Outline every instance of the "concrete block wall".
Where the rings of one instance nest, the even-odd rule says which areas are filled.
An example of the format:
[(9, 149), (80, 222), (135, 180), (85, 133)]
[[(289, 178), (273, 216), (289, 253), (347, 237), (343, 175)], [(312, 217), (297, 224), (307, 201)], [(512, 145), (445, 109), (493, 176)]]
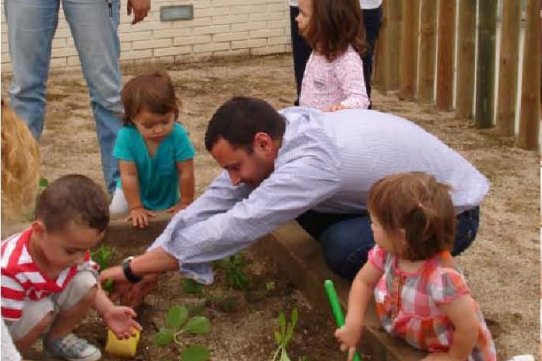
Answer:
[[(121, 44), (121, 64), (135, 64), (149, 62), (190, 62), (212, 57), (242, 55), (260, 55), (287, 52), (291, 49), (288, 0), (151, 0), (151, 12), (143, 21), (135, 25), (131, 25), (131, 18), (126, 15), (126, 0), (121, 0), (121, 22), (119, 26), (119, 33)], [(68, 24), (65, 20), (62, 10), (60, 10), (58, 27), (53, 42), (51, 69), (55, 70), (80, 69), (80, 64)], [(160, 22), (160, 6), (193, 4), (194, 19)], [(11, 65), (8, 46), (7, 26), (5, 20), (3, 1), (2, 2), (1, 47), (1, 63), (3, 72), (11, 72)]]

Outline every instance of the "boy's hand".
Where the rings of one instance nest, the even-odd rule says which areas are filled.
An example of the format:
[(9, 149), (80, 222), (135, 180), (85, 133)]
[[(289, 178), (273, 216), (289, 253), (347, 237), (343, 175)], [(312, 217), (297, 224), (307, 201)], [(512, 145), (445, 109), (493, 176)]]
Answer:
[(132, 223), (133, 227), (138, 228), (144, 228), (148, 226), (148, 218), (150, 217), (154, 217), (155, 213), (146, 209), (142, 207), (138, 207), (133, 209), (132, 209), (128, 218), (127, 217), (127, 221), (132, 221)]
[(104, 321), (111, 331), (115, 334), (117, 338), (122, 339), (126, 339), (135, 334), (136, 329), (137, 330), (141, 331), (142, 329), (141, 325), (135, 320), (136, 314), (134, 310), (128, 307), (122, 306), (115, 306), (108, 309), (105, 313), (103, 317)]
[(361, 338), (361, 327), (359, 331), (352, 328), (345, 325), (335, 331), (335, 336), (340, 344), (340, 348), (342, 352), (348, 351), (348, 361), (352, 361), (354, 355), (356, 351), (356, 347), (358, 343)]

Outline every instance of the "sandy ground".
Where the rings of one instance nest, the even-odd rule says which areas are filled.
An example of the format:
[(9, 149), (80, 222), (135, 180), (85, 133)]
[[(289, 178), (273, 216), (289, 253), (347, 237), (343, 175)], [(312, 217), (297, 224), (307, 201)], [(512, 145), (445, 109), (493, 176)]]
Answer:
[[(539, 297), (540, 293), (539, 230), (539, 154), (514, 148), (512, 140), (496, 136), (492, 130), (475, 130), (467, 120), (455, 119), (452, 113), (442, 112), (431, 106), (402, 101), (392, 94), (384, 95), (375, 90), (373, 97), (376, 109), (409, 118), (436, 135), (467, 158), (491, 181), (492, 187), (482, 206), (482, 216), (480, 230), (475, 242), (458, 260), (467, 277), (474, 296), (480, 304), (494, 334), (500, 360), (505, 360), (515, 355), (529, 353), (539, 357)], [(197, 192), (201, 193), (219, 170), (203, 147), (203, 138), (207, 122), (216, 107), (233, 95), (249, 95), (264, 98), (278, 108), (289, 106), (294, 98), (293, 70), (290, 55), (257, 58), (221, 60), (205, 63), (179, 65), (153, 64), (170, 72), (183, 105), (181, 120), (187, 127), (198, 152), (195, 160)], [(86, 86), (80, 72), (51, 74), (49, 84), (47, 118), (41, 146), (43, 160), (42, 174), (51, 181), (66, 173), (84, 173), (103, 184), (93, 118), (89, 108)], [(124, 80), (149, 68), (150, 65), (123, 69)], [(3, 78), (4, 89), (8, 82)]]

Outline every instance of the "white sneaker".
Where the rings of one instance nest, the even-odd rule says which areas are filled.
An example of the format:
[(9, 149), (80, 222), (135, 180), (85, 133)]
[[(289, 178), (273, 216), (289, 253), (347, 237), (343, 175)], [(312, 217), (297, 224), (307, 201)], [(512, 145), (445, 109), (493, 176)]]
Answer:
[(99, 349), (84, 339), (77, 337), (75, 334), (71, 333), (62, 338), (51, 341), (44, 341), (44, 349), (49, 356), (52, 356), (70, 361), (97, 361), (101, 359), (101, 353)]

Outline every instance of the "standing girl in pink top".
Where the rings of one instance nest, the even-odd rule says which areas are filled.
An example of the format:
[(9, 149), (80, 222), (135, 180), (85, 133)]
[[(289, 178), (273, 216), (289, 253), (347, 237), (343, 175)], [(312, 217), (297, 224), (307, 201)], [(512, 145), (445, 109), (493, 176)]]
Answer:
[(413, 346), (430, 353), (423, 361), (496, 361), (496, 353), (492, 338), (478, 306), (472, 297), (463, 275), (455, 266), (450, 252), (455, 238), (455, 213), (449, 193), (449, 187), (439, 182), (432, 176), (418, 172), (392, 174), (375, 183), (368, 193), (368, 208), (376, 246), (370, 251), (368, 260), (354, 279), (349, 297), (345, 326), (334, 332), (343, 350), (349, 349), (349, 360), (351, 360), (362, 333), (364, 317), (371, 295), (374, 291), (377, 314), (385, 331), (404, 340)]
[(370, 104), (363, 75), (363, 65), (361, 57), (366, 52), (365, 34), (360, 7), (358, 0), (299, 0), (299, 14), (296, 18), (300, 34), (305, 38), (313, 50), (307, 63), (302, 83), (299, 104), (303, 106), (311, 107), (327, 111), (334, 111), (343, 109), (356, 108), (367, 109)]

